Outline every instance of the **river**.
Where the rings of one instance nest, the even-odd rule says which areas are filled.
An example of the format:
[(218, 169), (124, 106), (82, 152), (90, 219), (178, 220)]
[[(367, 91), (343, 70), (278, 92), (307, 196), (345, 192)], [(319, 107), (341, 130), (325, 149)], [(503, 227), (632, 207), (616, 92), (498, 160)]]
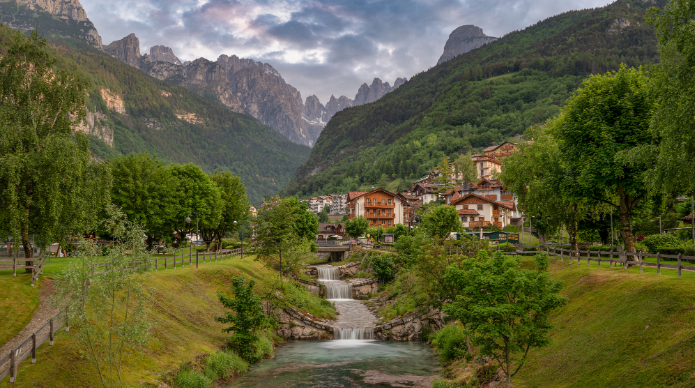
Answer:
[(262, 361), (258, 364), (251, 367), (248, 374), (227, 387), (307, 388), (312, 387), (340, 388), (346, 387), (428, 387), (438, 361), (424, 342), (406, 342), (363, 340), (331, 340), (329, 341), (290, 341), (276, 349), (275, 358)]

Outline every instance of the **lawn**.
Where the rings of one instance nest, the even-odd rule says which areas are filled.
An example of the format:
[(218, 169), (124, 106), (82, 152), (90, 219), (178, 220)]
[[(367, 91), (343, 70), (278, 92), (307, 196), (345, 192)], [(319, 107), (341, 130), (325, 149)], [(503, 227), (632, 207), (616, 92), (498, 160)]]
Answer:
[(19, 333), (24, 326), (29, 323), (34, 312), (38, 307), (41, 282), (37, 282), (33, 288), (31, 285), (31, 274), (25, 274), (23, 268), (21, 274), (19, 271), (16, 277), (12, 275), (12, 269), (9, 273), (0, 275), (0, 313), (0, 345), (3, 345)]

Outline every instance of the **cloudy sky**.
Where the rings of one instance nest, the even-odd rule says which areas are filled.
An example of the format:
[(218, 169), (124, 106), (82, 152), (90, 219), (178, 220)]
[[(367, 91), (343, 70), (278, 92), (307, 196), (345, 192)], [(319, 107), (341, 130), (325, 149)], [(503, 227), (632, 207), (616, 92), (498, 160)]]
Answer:
[(392, 84), (396, 77), (407, 78), (436, 64), (450, 32), (460, 25), (473, 24), (482, 28), (487, 35), (499, 37), (559, 13), (575, 9), (603, 6), (612, 1), (605, 0), (314, 0), (80, 0), (88, 16), (96, 26), (105, 45), (134, 32), (140, 40), (141, 53), (148, 53), (151, 46), (159, 44), (170, 46), (181, 60), (191, 60), (202, 57), (215, 61), (220, 54), (235, 55), (269, 63), (279, 71), (287, 82), (298, 88), (304, 98), (315, 93), (325, 105), (331, 94), (353, 98), (360, 85), (377, 77)]

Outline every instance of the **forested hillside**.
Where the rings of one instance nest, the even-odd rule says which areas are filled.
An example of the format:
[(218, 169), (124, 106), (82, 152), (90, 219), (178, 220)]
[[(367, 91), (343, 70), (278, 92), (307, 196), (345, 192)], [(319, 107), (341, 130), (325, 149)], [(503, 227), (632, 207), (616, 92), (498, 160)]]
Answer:
[(374, 103), (343, 110), (332, 118), (320, 136), (307, 163), (299, 169), (285, 191), (289, 194), (309, 195), (315, 193), (345, 192), (361, 186), (401, 178), (405, 181), (420, 178), (445, 155), (451, 156), (515, 138), (530, 126), (540, 123), (557, 114), (567, 99), (589, 75), (618, 69), (622, 63), (635, 67), (658, 62), (656, 40), (652, 27), (646, 24), (644, 18), (647, 8), (654, 5), (651, 1), (619, 0), (603, 8), (568, 12), (545, 20), (523, 30), (513, 32), (493, 43), (462, 55), (417, 75), (396, 90)]
[[(90, 119), (83, 130), (90, 134), (92, 152), (101, 159), (121, 154), (144, 152), (156, 154), (167, 162), (194, 163), (210, 173), (215, 170), (229, 171), (241, 176), (246, 185), (248, 198), (258, 204), (263, 196), (275, 194), (284, 187), (298, 166), (307, 159), (310, 148), (293, 143), (269, 127), (263, 125), (250, 116), (235, 113), (218, 103), (216, 98), (207, 99), (185, 89), (154, 78), (76, 39), (51, 35), (49, 42), (54, 48), (62, 66), (77, 70), (90, 82), (86, 103)], [(0, 29), (0, 39), (4, 41), (11, 39), (12, 30), (3, 25)], [(68, 29), (73, 27), (66, 23)]]

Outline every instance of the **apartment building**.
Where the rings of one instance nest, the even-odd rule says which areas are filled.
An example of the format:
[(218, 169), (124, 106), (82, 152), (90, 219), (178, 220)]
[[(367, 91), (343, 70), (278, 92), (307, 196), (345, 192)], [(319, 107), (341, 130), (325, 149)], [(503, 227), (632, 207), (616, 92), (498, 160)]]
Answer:
[(332, 200), (330, 214), (345, 214), (347, 211), (347, 195), (343, 194), (336, 195), (332, 195), (331, 198)]
[(380, 188), (369, 192), (350, 192), (348, 195), (348, 202), (347, 206), (348, 214), (348, 219), (353, 219), (362, 215), (369, 220), (372, 227), (380, 226), (387, 228), (399, 224), (408, 224), (404, 217), (405, 209), (409, 212), (410, 206), (406, 199), (399, 194), (392, 193), (386, 190)]

